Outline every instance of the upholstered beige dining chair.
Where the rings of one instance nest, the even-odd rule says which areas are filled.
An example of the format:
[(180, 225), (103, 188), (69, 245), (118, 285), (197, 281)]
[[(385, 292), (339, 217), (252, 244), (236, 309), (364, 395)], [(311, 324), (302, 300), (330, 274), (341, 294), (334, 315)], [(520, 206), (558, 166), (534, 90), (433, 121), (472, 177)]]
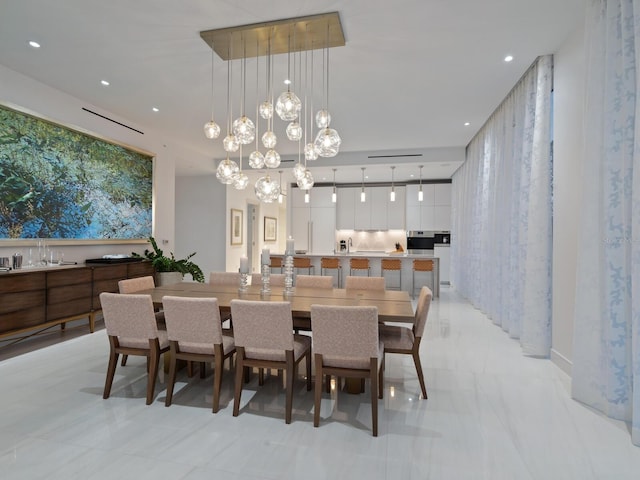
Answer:
[(209, 283), (212, 285), (234, 285), (238, 286), (240, 281), (240, 272), (210, 272), (210, 278)]
[(106, 330), (110, 345), (109, 360), (103, 396), (104, 400), (109, 398), (117, 364), (119, 354), (143, 356), (147, 357), (148, 377), (147, 383), (146, 404), (152, 404), (160, 355), (169, 350), (169, 345), (166, 331), (158, 330), (151, 295), (127, 295), (104, 292), (99, 295)]
[(329, 289), (333, 288), (333, 277), (328, 276), (312, 275), (297, 275), (295, 282), (296, 287), (307, 288), (314, 288)]
[[(270, 286), (284, 286), (285, 274), (270, 274)], [(262, 277), (260, 273), (252, 273), (251, 276), (251, 285), (262, 285)]]
[(235, 299), (231, 301), (231, 312), (234, 322), (234, 334), (237, 353), (236, 358), (236, 372), (233, 416), (238, 416), (243, 382), (243, 374), (246, 367), (268, 368), (285, 371), (286, 387), (285, 421), (289, 425), (292, 416), (293, 384), (299, 362), (306, 358), (307, 390), (311, 390), (311, 337), (293, 334), (293, 324), (290, 302), (266, 302)]
[(345, 280), (345, 288), (348, 289), (368, 290), (385, 291), (385, 281), (384, 277), (369, 277), (347, 276)]
[[(124, 294), (132, 294), (143, 290), (147, 290), (155, 288), (155, 282), (153, 276), (145, 276), (139, 277), (121, 280), (118, 283), (119, 293)], [(164, 330), (164, 313), (156, 309), (156, 314), (155, 312), (157, 322), (160, 329)], [(128, 356), (123, 353), (121, 361), (121, 366), (126, 366)]]
[(222, 330), (218, 302), (217, 298), (193, 298), (170, 296), (165, 296), (163, 300), (171, 357), (169, 376), (165, 406), (171, 406), (177, 371), (178, 360), (184, 360), (200, 363), (200, 377), (204, 378), (206, 363), (214, 362), (213, 413), (218, 412), (224, 361), (235, 353), (235, 345), (233, 337)]
[(378, 336), (378, 316), (376, 307), (367, 307), (311, 305), (311, 320), (313, 335), (313, 345), (315, 368), (314, 426), (319, 427), (321, 397), (322, 393), (322, 380), (325, 375), (334, 375), (349, 378), (369, 378), (371, 391), (372, 427), (373, 436), (378, 436), (378, 398), (383, 398), (382, 377), (384, 358), (383, 345)]
[(395, 353), (411, 355), (413, 359), (422, 392), (423, 399), (428, 399), (420, 358), (419, 351), (421, 341), (424, 331), (432, 297), (432, 292), (428, 287), (423, 286), (420, 291), (415, 314), (414, 324), (412, 328), (390, 325), (386, 324), (380, 325), (380, 338), (384, 345), (385, 356), (388, 353)]

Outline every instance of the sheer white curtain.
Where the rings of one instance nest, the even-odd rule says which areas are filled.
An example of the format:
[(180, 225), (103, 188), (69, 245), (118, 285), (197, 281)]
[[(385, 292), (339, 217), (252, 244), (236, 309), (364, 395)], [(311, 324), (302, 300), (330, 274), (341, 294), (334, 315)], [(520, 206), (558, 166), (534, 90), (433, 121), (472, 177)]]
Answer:
[(519, 339), (526, 354), (548, 357), (551, 343), (551, 285), (552, 205), (551, 176), (552, 172), (550, 126), (552, 79), (552, 56), (539, 57), (467, 147), (466, 161), (453, 177), (452, 217), (454, 222), (452, 244), (452, 278), (455, 288), (512, 336)]
[(632, 422), (632, 441), (640, 446), (640, 130), (638, 97), (640, 38), (640, 0), (589, 0), (586, 29), (587, 61), (587, 75), (585, 109), (585, 148), (581, 229), (579, 237), (574, 336), (574, 362), (572, 376), (572, 391), (574, 398), (594, 407), (615, 418)]

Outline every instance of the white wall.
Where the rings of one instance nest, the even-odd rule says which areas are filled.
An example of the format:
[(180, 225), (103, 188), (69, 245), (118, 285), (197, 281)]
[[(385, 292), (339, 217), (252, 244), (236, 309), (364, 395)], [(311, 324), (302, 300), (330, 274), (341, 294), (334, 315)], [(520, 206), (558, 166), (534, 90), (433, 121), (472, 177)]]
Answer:
[(585, 75), (585, 63), (584, 30), (581, 26), (554, 55), (554, 160), (553, 259), (552, 349), (551, 358), (558, 366), (570, 374), (572, 359), (572, 353), (577, 254), (578, 220), (580, 211), (582, 160), (583, 128), (582, 120), (584, 111), (583, 102)]
[[(155, 155), (154, 166), (154, 187), (153, 226), (154, 236), (168, 241), (166, 249), (174, 249), (174, 193), (175, 159), (186, 153), (165, 147), (166, 140), (155, 132), (89, 104), (58, 90), (52, 88), (0, 65), (0, 103), (12, 107), (22, 109), (60, 124), (85, 131), (109, 140), (144, 150)], [(133, 251), (142, 252), (146, 245), (119, 243), (117, 244), (98, 244), (78, 246), (58, 245), (54, 248), (63, 252), (66, 260), (82, 262), (88, 258), (95, 258), (107, 253), (129, 253)], [(17, 246), (4, 246), (0, 242), (0, 256), (6, 256), (21, 250), (26, 260), (31, 242), (22, 242)], [(144, 135), (135, 132), (84, 111), (82, 107), (88, 108), (143, 131)]]
[(225, 229), (222, 224), (226, 210), (226, 188), (217, 179), (214, 175), (193, 177), (176, 177), (175, 212), (176, 248), (175, 253), (180, 259), (193, 252), (197, 253), (192, 259), (202, 270), (207, 280), (211, 271), (224, 271), (226, 266), (225, 255), (226, 242)]

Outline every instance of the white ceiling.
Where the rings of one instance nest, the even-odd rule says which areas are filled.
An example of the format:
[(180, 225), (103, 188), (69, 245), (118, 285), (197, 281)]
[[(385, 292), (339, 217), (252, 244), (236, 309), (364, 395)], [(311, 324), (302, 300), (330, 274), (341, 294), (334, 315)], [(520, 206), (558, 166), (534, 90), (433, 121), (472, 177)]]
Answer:
[[(459, 164), (427, 154), (435, 148), (464, 147), (537, 56), (555, 52), (583, 17), (585, 0), (221, 0), (5, 0), (0, 3), (0, 64), (82, 99), (101, 113), (112, 113), (130, 121), (135, 128), (157, 130), (179, 151), (190, 152), (175, 160), (178, 175), (213, 174), (216, 161), (224, 157), (220, 139), (213, 142), (204, 138), (201, 127), (210, 117), (211, 51), (199, 35), (199, 31), (291, 17), (339, 11), (347, 45), (330, 50), (330, 106), (333, 124), (342, 137), (341, 153), (335, 159), (320, 159), (310, 165), (317, 181), (332, 177), (331, 168), (337, 168), (339, 181), (361, 181), (361, 168), (346, 165), (369, 164), (371, 154), (425, 153), (425, 157), (396, 158), (367, 168), (368, 181), (390, 181), (390, 164), (398, 165), (395, 177), (398, 182), (418, 173), (417, 164), (424, 164), (423, 178), (449, 178)], [(226, 63), (215, 57), (216, 120), (226, 132)], [(287, 141), (282, 130), (276, 130), (280, 140), (278, 150), (285, 159), (297, 159), (297, 144)], [(276, 58), (275, 86), (277, 95), (286, 71), (286, 54)], [(255, 66), (249, 61), (247, 105), (255, 104)], [(37, 50), (28, 46), (28, 40), (36, 40), (43, 46)], [(511, 63), (502, 61), (507, 54), (515, 56)], [(101, 78), (112, 82), (108, 88), (100, 84)]]

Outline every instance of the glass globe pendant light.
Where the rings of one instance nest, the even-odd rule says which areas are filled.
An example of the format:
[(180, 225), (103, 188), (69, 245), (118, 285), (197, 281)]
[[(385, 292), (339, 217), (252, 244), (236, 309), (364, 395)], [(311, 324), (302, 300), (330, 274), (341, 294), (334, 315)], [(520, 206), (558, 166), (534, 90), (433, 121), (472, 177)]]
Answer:
[(325, 128), (319, 131), (314, 142), (314, 145), (317, 150), (319, 156), (324, 157), (333, 157), (337, 155), (341, 143), (341, 139), (336, 130), (329, 128)]
[(291, 121), (293, 122), (289, 123), (286, 129), (286, 133), (289, 140), (294, 141), (299, 141), (302, 137), (302, 128), (300, 124), (296, 121)]
[(306, 166), (299, 162), (293, 167), (292, 172), (292, 174), (295, 179), (298, 180), (303, 177), (306, 170)]
[(281, 162), (281, 158), (277, 151), (271, 149), (266, 152), (264, 159), (264, 163), (267, 168), (277, 168)]
[(211, 72), (211, 120), (204, 124), (204, 131), (206, 138), (211, 139), (215, 139), (219, 137), (220, 133), (220, 128), (218, 124), (214, 121), (214, 51), (212, 47)]
[(280, 184), (276, 181), (271, 180), (270, 176), (267, 174), (266, 176), (258, 179), (254, 187), (255, 193), (259, 200), (265, 203), (271, 203), (277, 200), (280, 193)]
[(233, 122), (233, 133), (240, 144), (247, 145), (254, 141), (255, 135), (255, 126), (252, 120), (248, 118), (245, 114), (246, 80), (246, 45), (241, 66), (241, 80), (243, 87), (241, 106), (241, 116)]
[(313, 187), (314, 183), (314, 179), (312, 174), (311, 173), (308, 169), (306, 169), (301, 177), (297, 179), (297, 183), (298, 187), (302, 190), (309, 190)]
[[(233, 133), (232, 134), (231, 125), (232, 110), (231, 101), (231, 60), (228, 60), (227, 67), (227, 78), (228, 82), (227, 87), (227, 134), (223, 141), (223, 147), (226, 152), (230, 153), (238, 151), (239, 147), (239, 143), (237, 139)], [(229, 42), (231, 45), (231, 37)], [(229, 59), (231, 56), (229, 52)], [(229, 51), (230, 53), (230, 46)]]
[(327, 109), (320, 109), (316, 114), (315, 121), (316, 119), (316, 124), (318, 128), (325, 128), (329, 126), (331, 121), (331, 117)]
[(237, 190), (244, 190), (248, 186), (249, 180), (247, 175), (243, 173), (242, 168), (242, 146), (240, 146), (239, 172), (235, 177), (233, 183), (233, 187)]
[[(326, 108), (320, 110), (316, 116), (316, 120), (320, 129), (314, 143), (320, 157), (333, 157), (337, 155), (341, 143), (341, 139), (338, 133), (335, 129), (329, 128), (329, 124), (331, 119), (328, 112), (329, 98), (329, 50), (327, 45), (326, 49), (326, 79), (325, 102)], [(326, 123), (325, 127), (321, 127), (319, 119)], [(327, 33), (327, 44), (328, 42), (328, 31)], [(323, 55), (323, 65), (325, 57)]]
[(221, 161), (218, 166), (216, 172), (216, 176), (219, 181), (224, 184), (232, 184), (239, 172), (239, 166), (227, 156), (226, 159)]
[[(287, 91), (281, 93), (276, 102), (275, 110), (282, 121), (291, 121), (297, 119), (302, 106), (301, 102), (297, 95), (290, 90), (290, 81), (287, 85)], [(290, 69), (290, 62), (291, 38), (289, 35), (288, 68), (288, 80), (291, 80)]]
[(270, 119), (272, 118), (274, 109), (272, 104), (268, 100), (263, 102), (262, 102), (259, 107), (259, 115), (264, 119)]

